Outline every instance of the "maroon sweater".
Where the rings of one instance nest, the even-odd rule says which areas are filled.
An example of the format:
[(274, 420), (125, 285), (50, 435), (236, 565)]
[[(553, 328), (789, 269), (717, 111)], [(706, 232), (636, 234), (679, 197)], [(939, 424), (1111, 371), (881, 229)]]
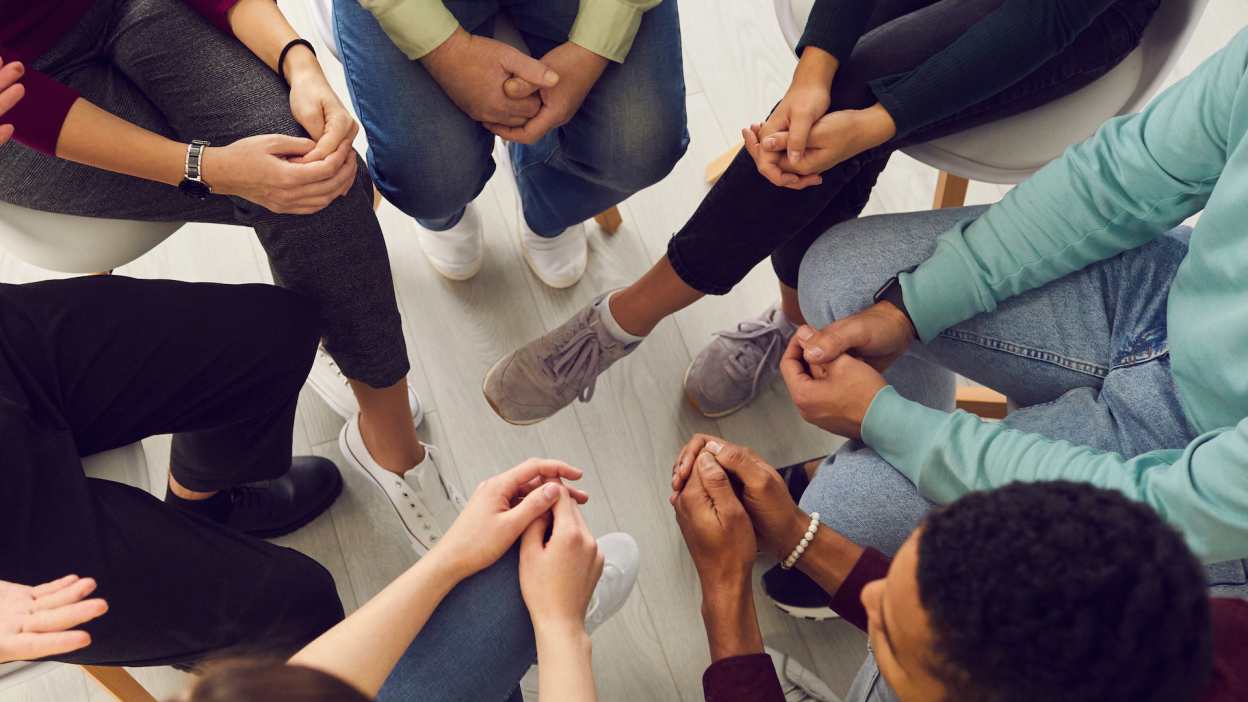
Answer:
[[(54, 46), (81, 21), (95, 0), (0, 0), (0, 57), (4, 62), (19, 61), (25, 63), (25, 74), (20, 81), (25, 86), (26, 96), (6, 115), (4, 122), (14, 124), (14, 139), (53, 157), (62, 126), (71, 107), (81, 94), (33, 69), (30, 65)], [(225, 13), (237, 0), (186, 0), (223, 31), (230, 32)]]
[[(1214, 633), (1214, 667), (1200, 702), (1248, 702), (1248, 602), (1238, 599), (1216, 598), (1211, 601)], [(717, 661), (704, 672), (703, 683), (706, 702), (786, 702), (770, 657), (764, 653), (725, 658)], [(868, 617), (860, 601), (861, 590), (867, 583), (886, 577), (891, 560), (874, 549), (867, 548), (831, 601), (830, 607), (848, 621), (865, 631)]]

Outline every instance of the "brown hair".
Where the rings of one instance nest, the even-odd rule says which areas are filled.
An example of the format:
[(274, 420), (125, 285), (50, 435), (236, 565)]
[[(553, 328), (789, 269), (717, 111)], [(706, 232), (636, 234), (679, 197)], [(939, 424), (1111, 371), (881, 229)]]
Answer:
[(368, 698), (349, 684), (332, 675), (316, 669), (295, 665), (287, 665), (279, 661), (233, 662), (213, 666), (191, 687), (169, 702), (371, 702)]

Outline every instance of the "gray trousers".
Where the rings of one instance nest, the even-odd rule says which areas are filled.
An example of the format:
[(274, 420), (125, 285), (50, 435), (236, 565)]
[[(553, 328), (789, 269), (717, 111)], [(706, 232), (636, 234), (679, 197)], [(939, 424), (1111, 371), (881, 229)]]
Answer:
[[(372, 210), (372, 184), (362, 158), (351, 191), (321, 211), (310, 215), (277, 214), (237, 196), (212, 195), (203, 201), (191, 200), (167, 185), (53, 158), (11, 140), (0, 149), (0, 200), (38, 210), (94, 217), (151, 221), (177, 221), (231, 224), (253, 227), (266, 253), (277, 284), (311, 298), (320, 310), (324, 345), (347, 376), (378, 388), (391, 386), (407, 374), (409, 367), (383, 234)], [(35, 68), (82, 93), (83, 98), (121, 118), (160, 135), (183, 142), (199, 138), (220, 147), (246, 137), (273, 133), (308, 138), (290, 112), (287, 84), (235, 38), (225, 34), (182, 0), (98, 0), (81, 22), (54, 47), (33, 63)]]

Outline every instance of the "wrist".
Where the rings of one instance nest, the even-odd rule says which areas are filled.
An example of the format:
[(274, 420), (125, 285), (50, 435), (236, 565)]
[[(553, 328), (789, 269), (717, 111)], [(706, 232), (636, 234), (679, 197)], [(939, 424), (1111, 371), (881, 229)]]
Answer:
[(817, 47), (807, 45), (804, 49), (794, 74), (793, 83), (804, 82), (813, 82), (830, 89), (836, 72), (839, 67), (839, 61), (831, 54)]
[(292, 47), (286, 57), (282, 67), (283, 77), (289, 85), (293, 86), (298, 82), (310, 77), (323, 77), (323, 72), (320, 63), (311, 49), (304, 45), (299, 44)]
[(461, 26), (457, 26), (450, 36), (435, 48), (418, 59), (426, 68), (432, 72), (449, 58), (458, 53), (458, 49), (472, 38)]
[(863, 110), (859, 110), (854, 112), (858, 128), (854, 131), (859, 135), (861, 150), (865, 150), (882, 144), (893, 138), (896, 134), (896, 125), (892, 118), (882, 104), (878, 102), (876, 104)]
[(568, 644), (578, 647), (589, 643), (590, 639), (584, 625), (584, 618), (539, 616), (534, 615), (532, 619), (536, 640), (540, 648), (544, 643), (548, 645), (566, 642)]
[(874, 305), (880, 313), (895, 321), (903, 331), (907, 341), (912, 341), (917, 340), (917, 331), (908, 315), (891, 302), (887, 300), (881, 300)]
[(704, 596), (701, 610), (708, 637), (712, 661), (730, 657), (763, 652), (763, 644), (754, 606), (752, 591), (747, 577), (742, 585), (716, 588), (712, 590), (704, 589)]

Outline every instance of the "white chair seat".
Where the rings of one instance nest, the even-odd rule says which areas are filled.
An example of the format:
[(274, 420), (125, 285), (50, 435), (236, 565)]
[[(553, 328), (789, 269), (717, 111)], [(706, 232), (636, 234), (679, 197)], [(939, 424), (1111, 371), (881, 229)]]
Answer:
[[(145, 491), (150, 491), (150, 484), (144, 452), (141, 443), (136, 443), (83, 458), (82, 462), (85, 474), (89, 477), (116, 481), (137, 487)], [(17, 661), (0, 664), (0, 690), (19, 685), (54, 670), (61, 663), (51, 662), (26, 662)]]
[(86, 274), (111, 270), (135, 260), (159, 244), (182, 226), (182, 222), (145, 222), (111, 219), (92, 218), (34, 210), (0, 201), (0, 247), (26, 262), (44, 269), (60, 272)]

